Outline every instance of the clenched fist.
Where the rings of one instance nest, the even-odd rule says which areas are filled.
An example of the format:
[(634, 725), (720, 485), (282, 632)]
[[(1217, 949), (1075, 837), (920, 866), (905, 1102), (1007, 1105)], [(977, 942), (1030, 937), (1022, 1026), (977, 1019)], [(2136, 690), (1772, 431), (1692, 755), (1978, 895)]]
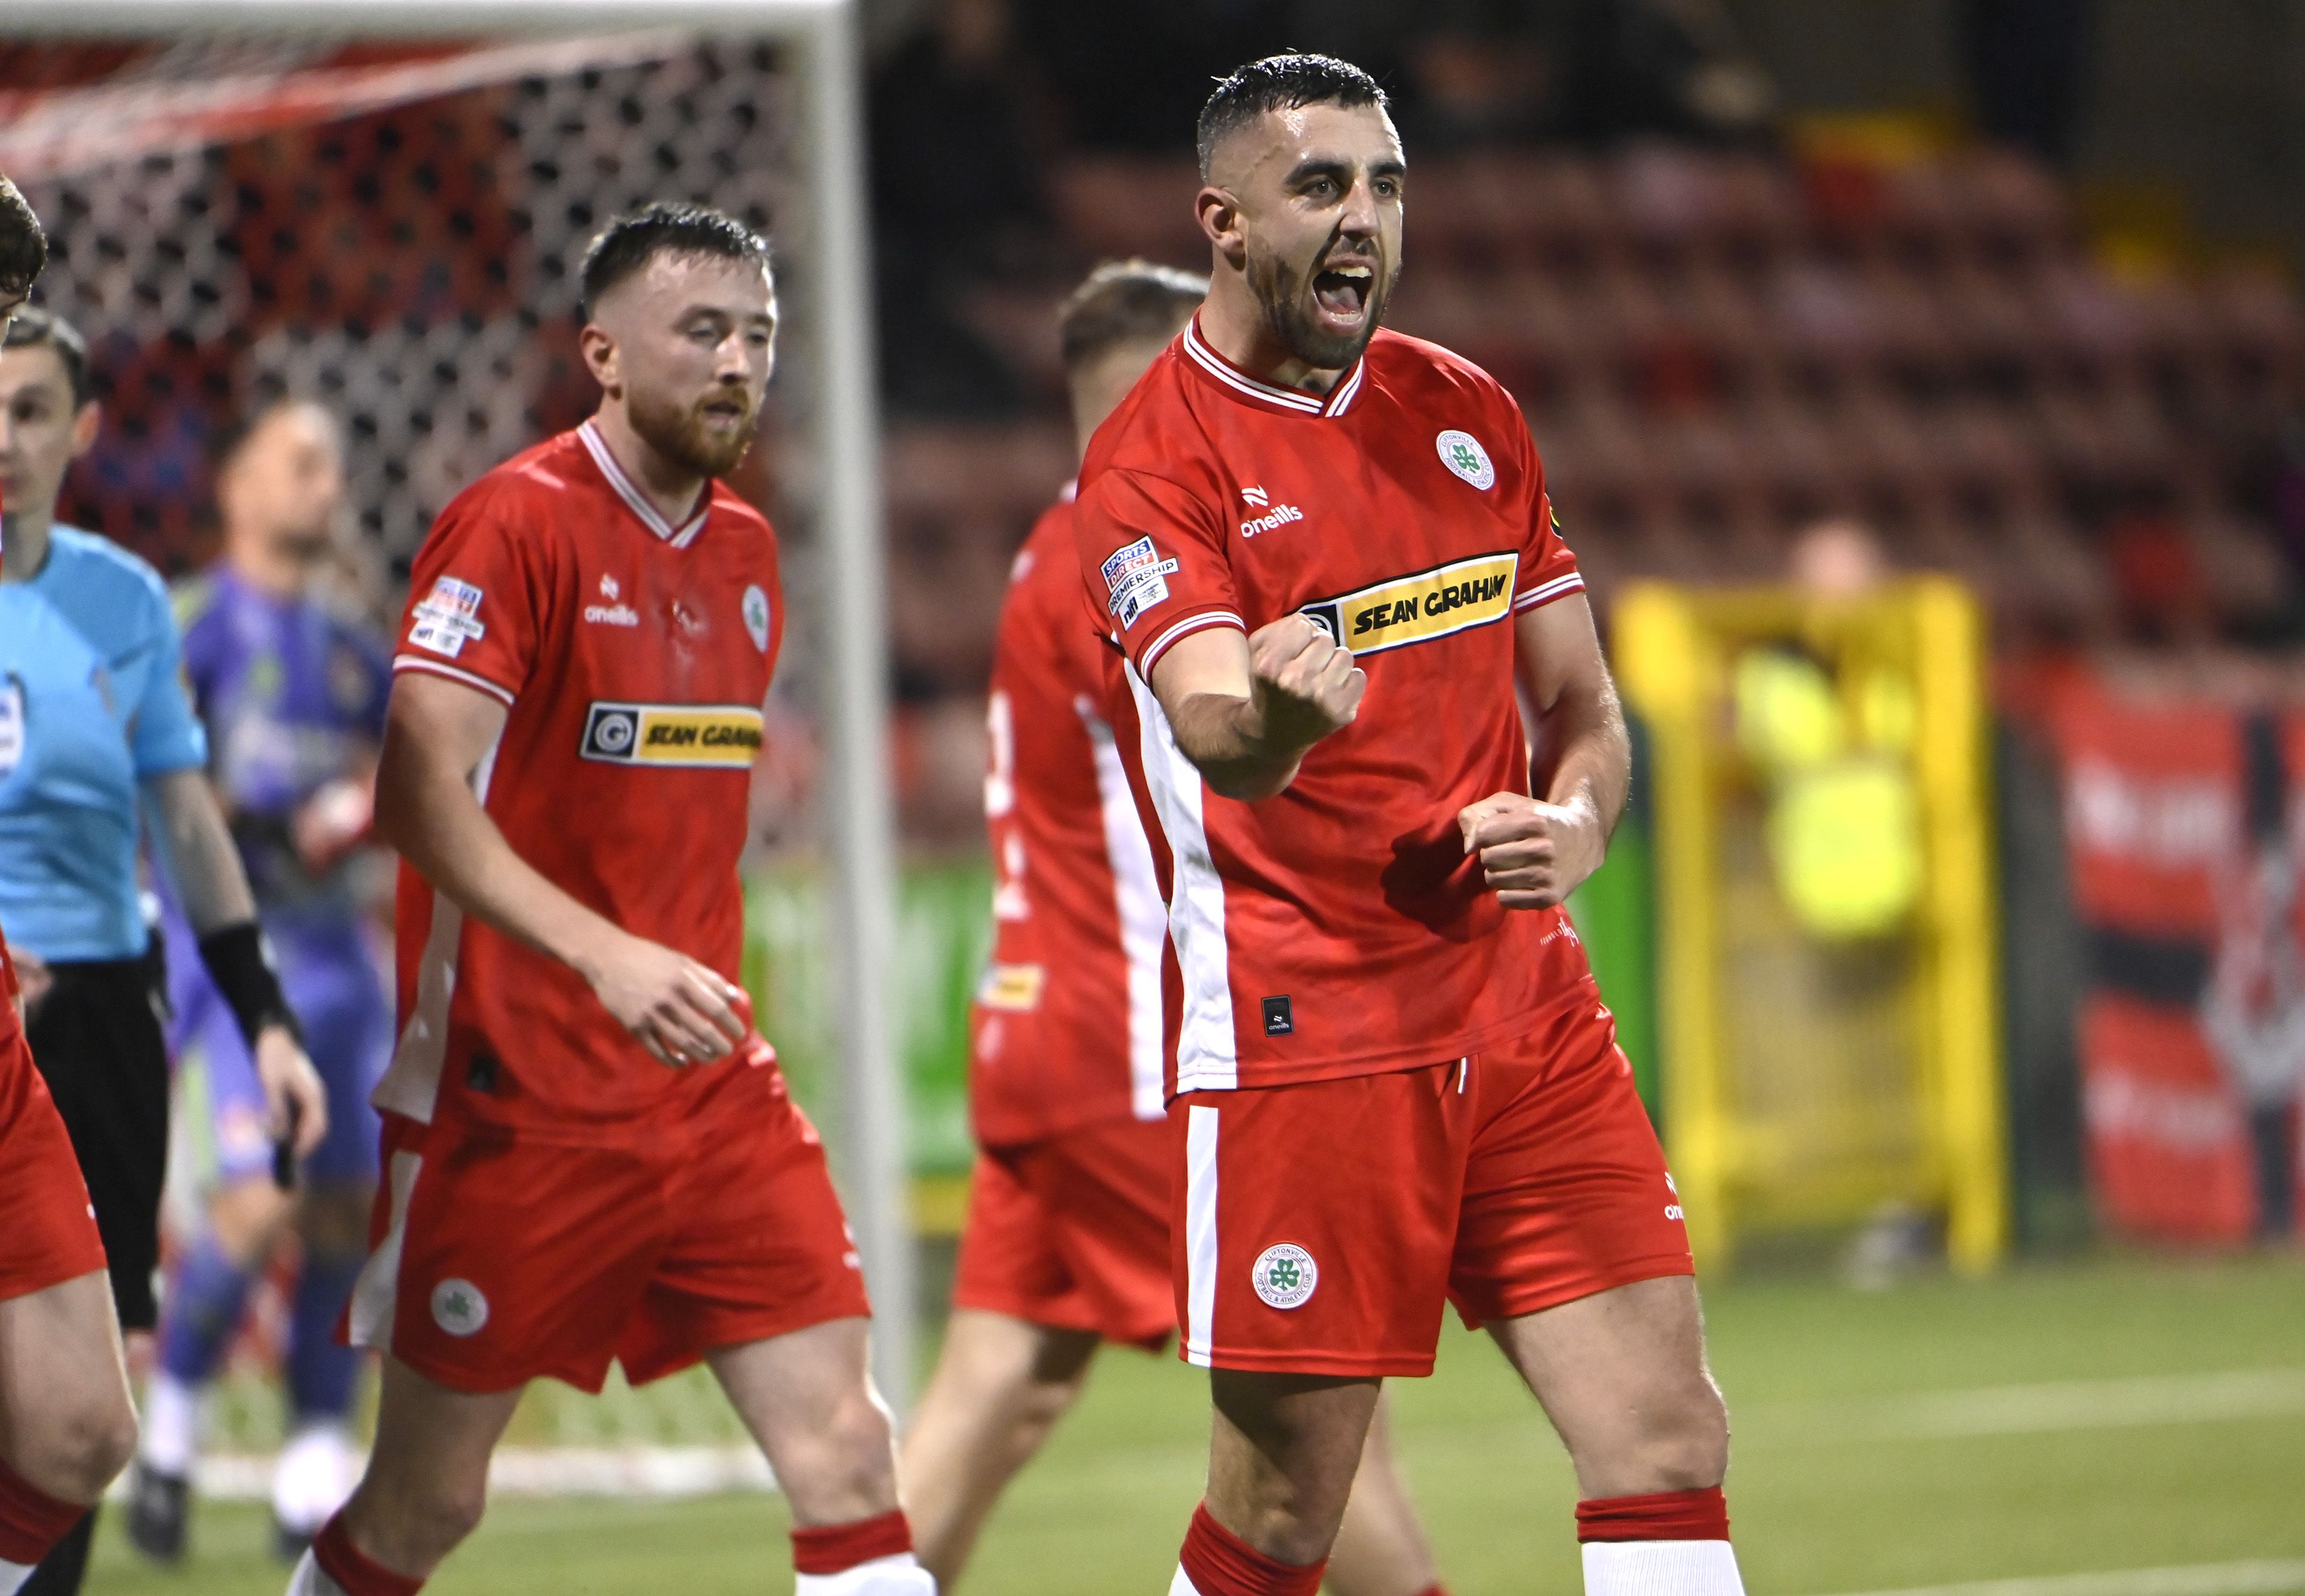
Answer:
[(1335, 644), (1326, 631), (1303, 615), (1291, 614), (1258, 629), (1249, 639), (1255, 708), (1267, 743), (1305, 749), (1353, 722), (1366, 687), (1365, 674), (1354, 665), (1350, 651)]
[(1589, 802), (1580, 800), (1565, 806), (1547, 803), (1519, 794), (1501, 793), (1466, 807), (1458, 817), (1467, 853), (1479, 854), (1486, 883), (1506, 909), (1544, 909), (1561, 904), (1603, 862), (1606, 839), (1598, 817)]

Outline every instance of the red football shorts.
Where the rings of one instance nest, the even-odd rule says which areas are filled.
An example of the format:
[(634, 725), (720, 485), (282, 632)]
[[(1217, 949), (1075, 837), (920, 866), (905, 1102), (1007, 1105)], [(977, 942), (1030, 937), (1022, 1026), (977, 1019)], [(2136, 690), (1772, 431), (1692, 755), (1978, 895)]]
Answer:
[(614, 1359), (634, 1385), (678, 1371), (709, 1352), (870, 1312), (860, 1267), (818, 1138), (774, 1066), (725, 1064), (727, 1084), (684, 1118), (651, 1123), (627, 1143), (568, 1145), (468, 1123), (428, 1125), (387, 1114), (383, 1136), (386, 1172), (371, 1221), (372, 1249), (345, 1314), (349, 1341), (387, 1352), (436, 1383), (472, 1393), (508, 1389), (543, 1375), (597, 1393)]
[(1590, 998), (1539, 1021), (1523, 1040), (1467, 1058), (1406, 1071), (1305, 1084), (1185, 1094), (1171, 1104), (1171, 1159), (1184, 1165), (1173, 1207), (1172, 1279), (1185, 1358), (1199, 1366), (1342, 1376), (1424, 1376), (1432, 1371), (1445, 1298), (1468, 1324), (1521, 1316), (1640, 1279), (1694, 1273), (1679, 1201), (1605, 1006)]
[(65, 1127), (21, 1031), (0, 1045), (0, 1301), (25, 1295), (107, 1267), (88, 1191)]
[(974, 1165), (952, 1298), (956, 1307), (997, 1312), (1048, 1328), (1090, 1332), (1108, 1341), (1156, 1350), (1172, 1336), (1176, 1320), (1170, 1274), (1170, 1132), (1165, 1121), (1127, 1121), (1086, 1127), (1021, 1146), (984, 1149)]

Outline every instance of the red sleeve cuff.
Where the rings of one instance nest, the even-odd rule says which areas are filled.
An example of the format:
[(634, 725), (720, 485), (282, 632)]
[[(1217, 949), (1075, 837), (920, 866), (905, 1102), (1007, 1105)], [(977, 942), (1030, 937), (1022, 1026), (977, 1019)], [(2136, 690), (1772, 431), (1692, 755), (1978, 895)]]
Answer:
[(403, 654), (393, 658), (393, 669), (396, 675), (404, 670), (420, 671), (438, 675), (482, 692), (511, 707), (516, 700), (515, 691), (473, 671), (423, 656)]
[(1221, 609), (1205, 609), (1176, 619), (1153, 634), (1135, 656), (1138, 674), (1148, 682), (1158, 660), (1178, 640), (1195, 632), (1215, 626), (1225, 626), (1246, 632), (1247, 629), (1242, 618), (1230, 611)]
[(1541, 582), (1515, 597), (1511, 608), (1517, 613), (1535, 608), (1585, 589), (1582, 574), (1573, 570), (1562, 575)]

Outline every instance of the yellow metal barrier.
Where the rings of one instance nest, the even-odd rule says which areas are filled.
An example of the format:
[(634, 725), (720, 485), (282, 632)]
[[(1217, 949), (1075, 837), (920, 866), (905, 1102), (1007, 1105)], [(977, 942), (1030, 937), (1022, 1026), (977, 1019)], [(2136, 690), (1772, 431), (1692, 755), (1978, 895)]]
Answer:
[[(1976, 604), (1955, 583), (1919, 578), (1851, 601), (1821, 601), (1789, 590), (1688, 590), (1648, 583), (1628, 590), (1616, 604), (1612, 654), (1627, 699), (1649, 725), (1655, 838), (1664, 1133), (1697, 1255), (1714, 1268), (1731, 1261), (1739, 1235), (1759, 1227), (1858, 1222), (1895, 1204), (1942, 1214), (1951, 1261), (1965, 1271), (1989, 1269), (2009, 1244), (1983, 631)], [(1837, 693), (1850, 722), (1895, 721), (1895, 753), (1881, 755), (1909, 786), (1920, 863), (1917, 890), (1894, 923), (1866, 936), (1826, 936), (1802, 923), (1772, 871), (1770, 815), (1782, 798), (1738, 740), (1734, 690), (1739, 661), (1753, 650), (1780, 650)], [(1884, 683), (1899, 713), (1874, 713)]]

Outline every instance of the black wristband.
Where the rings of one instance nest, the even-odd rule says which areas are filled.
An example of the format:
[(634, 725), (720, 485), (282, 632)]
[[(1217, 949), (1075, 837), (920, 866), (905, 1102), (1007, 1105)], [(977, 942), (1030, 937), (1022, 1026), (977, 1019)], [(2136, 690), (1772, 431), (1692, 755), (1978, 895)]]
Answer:
[(268, 1025), (282, 1025), (302, 1043), (302, 1031), (287, 1005), (258, 923), (252, 920), (222, 928), (199, 938), (199, 951), (208, 973), (234, 1014), (245, 1040), (252, 1049), (261, 1031)]

